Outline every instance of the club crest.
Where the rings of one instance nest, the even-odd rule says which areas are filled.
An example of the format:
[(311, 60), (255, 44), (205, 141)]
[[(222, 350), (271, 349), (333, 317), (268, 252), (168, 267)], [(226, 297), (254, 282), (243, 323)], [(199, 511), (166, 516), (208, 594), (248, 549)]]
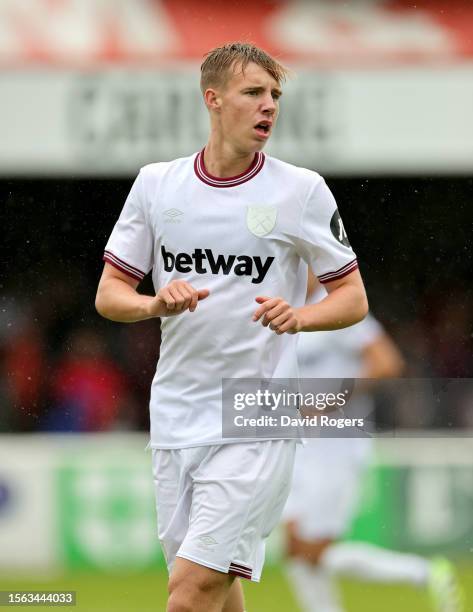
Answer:
[(276, 207), (268, 206), (248, 206), (247, 213), (247, 226), (251, 233), (258, 237), (261, 237), (266, 235), (272, 231), (275, 225), (277, 216), (277, 211)]

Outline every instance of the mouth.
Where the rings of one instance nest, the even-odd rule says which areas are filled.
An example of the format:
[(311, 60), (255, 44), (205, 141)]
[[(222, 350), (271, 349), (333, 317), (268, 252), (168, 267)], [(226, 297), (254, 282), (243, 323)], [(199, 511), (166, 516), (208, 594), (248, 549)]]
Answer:
[(265, 120), (264, 120), (255, 125), (254, 128), (256, 132), (261, 138), (265, 139), (269, 137), (271, 131), (272, 123), (271, 121)]

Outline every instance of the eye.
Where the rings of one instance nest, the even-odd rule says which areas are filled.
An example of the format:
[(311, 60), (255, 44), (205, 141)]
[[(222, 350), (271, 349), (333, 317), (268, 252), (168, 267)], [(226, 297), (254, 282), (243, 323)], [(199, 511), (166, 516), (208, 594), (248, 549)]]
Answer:
[(255, 90), (251, 90), (246, 93), (251, 96), (255, 96), (259, 93)]

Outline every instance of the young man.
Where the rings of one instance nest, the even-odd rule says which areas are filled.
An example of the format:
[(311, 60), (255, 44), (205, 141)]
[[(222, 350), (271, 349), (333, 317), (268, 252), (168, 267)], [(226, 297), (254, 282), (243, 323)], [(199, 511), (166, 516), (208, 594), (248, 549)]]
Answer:
[[(416, 555), (399, 553), (361, 542), (344, 542), (340, 540), (349, 527), (355, 512), (364, 473), (371, 456), (372, 439), (364, 437), (343, 437), (338, 438), (322, 437), (308, 440), (306, 446), (297, 449), (292, 486), (284, 512), (288, 559), (287, 570), (303, 612), (342, 612), (344, 608), (340, 599), (335, 578), (344, 576), (368, 582), (405, 583), (429, 589), (436, 612), (461, 612), (461, 595), (450, 563), (443, 559), (427, 560)], [(301, 378), (380, 379), (399, 376), (403, 368), (403, 360), (396, 346), (373, 316), (368, 315), (363, 321), (349, 328), (316, 334), (303, 334), (298, 337), (298, 359)], [(373, 399), (366, 393), (350, 400), (350, 414), (367, 416), (373, 411)], [(327, 294), (313, 275), (309, 274), (308, 303), (317, 303)]]
[[(364, 318), (368, 305), (354, 254), (347, 241), (333, 197), (319, 174), (284, 163), (261, 153), (276, 123), (285, 69), (265, 52), (249, 44), (235, 43), (210, 51), (201, 67), (201, 89), (210, 117), (210, 136), (204, 150), (187, 158), (146, 166), (140, 171), (105, 249), (105, 264), (96, 299), (98, 313), (114, 321), (131, 322), (160, 316), (162, 333), (161, 355), (151, 391), (151, 442), (157, 502), (159, 536), (170, 571), (168, 612), (243, 612), (242, 590), (235, 576), (259, 581), (264, 558), (264, 540), (279, 519), (288, 490), (294, 455), (294, 440), (223, 439), (222, 434), (222, 378), (284, 378), (283, 355), (295, 355), (295, 333), (345, 327)], [(308, 264), (329, 290), (327, 298), (317, 306), (304, 306)], [(152, 268), (156, 297), (139, 295), (135, 287)]]

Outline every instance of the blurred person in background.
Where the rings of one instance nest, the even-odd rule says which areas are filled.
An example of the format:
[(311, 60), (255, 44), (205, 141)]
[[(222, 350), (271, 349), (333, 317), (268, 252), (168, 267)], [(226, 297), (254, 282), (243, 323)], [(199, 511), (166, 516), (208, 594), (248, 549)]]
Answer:
[(46, 341), (43, 330), (34, 315), (34, 310), (31, 305), (27, 307), (16, 303), (14, 299), (7, 300), (8, 306), (4, 308), (2, 324), (3, 330), (0, 339), (0, 360), (3, 376), (0, 382), (0, 398), (3, 394), (2, 405), (8, 409), (8, 415), (2, 410), (0, 429), (5, 430), (11, 428), (18, 431), (30, 431), (36, 428), (44, 410), (46, 385), (48, 370), (48, 363), (46, 347)]
[(465, 287), (454, 283), (442, 285), (441, 289), (429, 292), (425, 297), (425, 311), (423, 315), (429, 329), (428, 336), (433, 364), (434, 376), (444, 378), (459, 378), (471, 376), (473, 369), (473, 304), (470, 296), (465, 293)]
[[(159, 535), (170, 573), (168, 612), (189, 610), (205, 612), (244, 612), (243, 597), (238, 577), (259, 581), (264, 559), (265, 540), (280, 518), (292, 471), (295, 441), (284, 439), (226, 438), (222, 436), (222, 378), (270, 378), (285, 375), (288, 356), (295, 360), (295, 333), (348, 326), (364, 318), (367, 310), (366, 296), (354, 253), (347, 240), (334, 198), (319, 174), (284, 163), (261, 152), (276, 123), (285, 69), (262, 50), (245, 43), (233, 43), (209, 52), (201, 68), (201, 88), (211, 121), (209, 141), (200, 153), (166, 163), (151, 164), (141, 169), (105, 249), (105, 264), (96, 299), (97, 312), (114, 321), (133, 322), (160, 316), (163, 342), (151, 394), (151, 436)], [(304, 307), (307, 264), (312, 266), (328, 289), (328, 297), (317, 305)], [(137, 294), (137, 285), (152, 268), (156, 297)]]
[(141, 430), (149, 431), (149, 411), (142, 408), (149, 403), (150, 387), (156, 368), (156, 362), (159, 357), (159, 349), (161, 338), (159, 326), (155, 325), (154, 321), (148, 320), (137, 326), (123, 326), (118, 337), (118, 341), (115, 346), (117, 357), (120, 367), (126, 371), (129, 388), (133, 390), (133, 397), (135, 402), (140, 408), (136, 410), (136, 426)]
[[(440, 558), (430, 561), (418, 556), (391, 551), (367, 543), (339, 541), (348, 530), (355, 513), (364, 474), (371, 458), (372, 440), (361, 430), (358, 437), (321, 437), (308, 440), (305, 446), (297, 448), (292, 487), (284, 512), (287, 559), (287, 575), (304, 612), (342, 612), (343, 608), (335, 579), (345, 577), (368, 582), (405, 583), (429, 590), (435, 610), (439, 612), (460, 612), (462, 599), (452, 566), (447, 560)], [(370, 314), (361, 322), (346, 329), (299, 335), (298, 340), (300, 378), (323, 379), (329, 378), (362, 379), (362, 392), (352, 396), (348, 407), (357, 415), (367, 415), (373, 412), (374, 403), (368, 392), (374, 380), (401, 376), (404, 366), (402, 356), (394, 343), (374, 317)], [(307, 302), (316, 303), (324, 298), (326, 291), (311, 272), (309, 274)]]
[(52, 373), (50, 391), (51, 409), (44, 414), (42, 421), (42, 428), (51, 431), (79, 431), (84, 432), (105, 431), (134, 425), (134, 403), (130, 395), (126, 377), (105, 351), (104, 340), (95, 330), (89, 327), (83, 327), (73, 331), (65, 345), (65, 349)]

